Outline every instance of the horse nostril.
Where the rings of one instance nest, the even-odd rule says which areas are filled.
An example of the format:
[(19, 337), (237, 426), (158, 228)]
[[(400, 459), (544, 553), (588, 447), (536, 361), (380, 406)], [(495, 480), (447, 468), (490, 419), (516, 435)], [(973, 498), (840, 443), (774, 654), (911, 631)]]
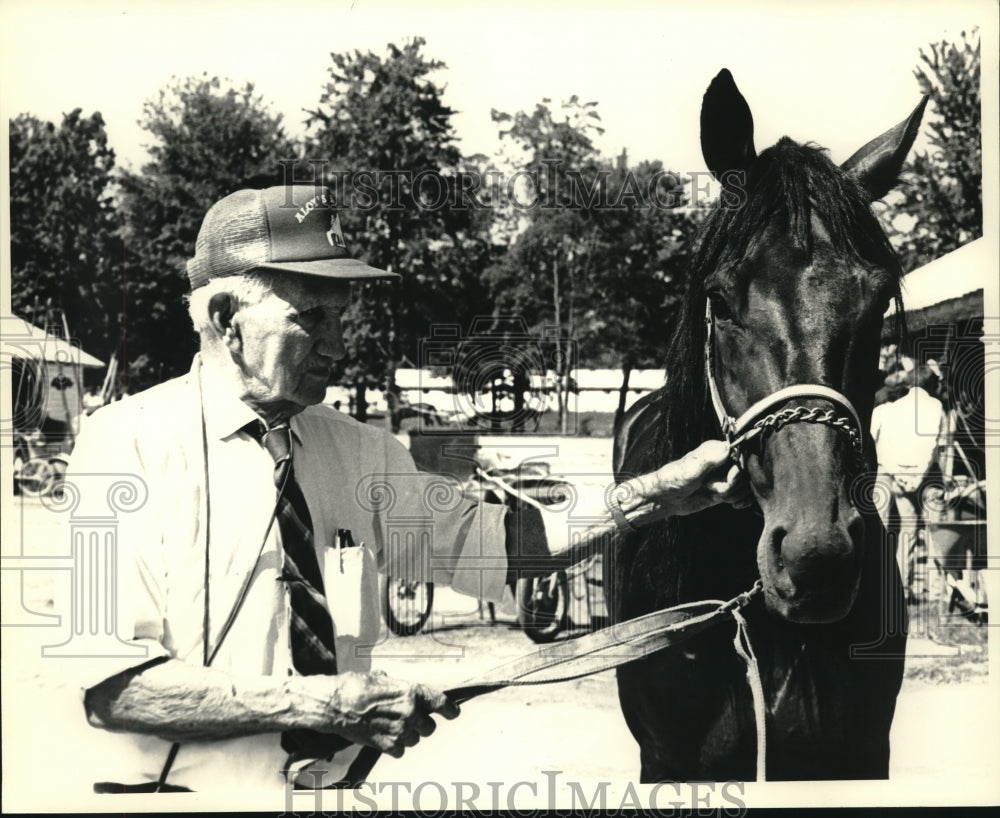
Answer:
[(856, 547), (864, 542), (866, 526), (863, 517), (855, 511), (847, 524), (847, 533), (850, 542)]
[(788, 531), (783, 527), (778, 526), (772, 529), (770, 545), (775, 562), (775, 567), (777, 571), (783, 571), (785, 567), (784, 560), (782, 554), (782, 546)]

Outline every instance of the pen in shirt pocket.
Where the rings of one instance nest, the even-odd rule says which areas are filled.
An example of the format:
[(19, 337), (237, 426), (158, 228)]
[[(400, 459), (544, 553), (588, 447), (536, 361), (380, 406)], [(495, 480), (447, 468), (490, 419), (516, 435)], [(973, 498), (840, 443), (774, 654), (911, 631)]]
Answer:
[(340, 572), (344, 573), (344, 557), (343, 555), (344, 549), (356, 547), (351, 531), (348, 529), (337, 529), (337, 548), (340, 568)]

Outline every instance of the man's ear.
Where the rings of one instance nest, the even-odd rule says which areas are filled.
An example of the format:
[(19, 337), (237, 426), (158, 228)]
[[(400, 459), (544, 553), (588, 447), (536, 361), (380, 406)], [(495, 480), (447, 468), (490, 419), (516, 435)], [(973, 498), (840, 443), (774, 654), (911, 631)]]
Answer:
[(209, 301), (208, 310), (211, 324), (216, 335), (228, 346), (240, 337), (234, 319), (238, 310), (238, 304), (236, 299), (232, 294), (223, 292), (213, 295)]

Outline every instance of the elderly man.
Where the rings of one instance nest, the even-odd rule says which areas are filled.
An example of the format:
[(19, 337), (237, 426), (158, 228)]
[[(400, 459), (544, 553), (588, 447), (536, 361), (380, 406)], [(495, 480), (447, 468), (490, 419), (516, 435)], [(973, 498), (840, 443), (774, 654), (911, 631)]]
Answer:
[[(82, 684), (89, 723), (121, 735), (121, 752), (106, 757), (107, 780), (98, 791), (247, 789), (295, 783), (327, 787), (356, 779), (352, 764), (365, 744), (397, 756), (435, 730), (434, 714), (453, 719), (459, 709), (437, 690), (370, 672), (370, 649), (379, 639), (377, 568), (400, 558), (423, 578), (487, 599), (499, 599), (509, 571), (521, 561), (540, 572), (538, 554), (561, 550), (556, 528), (548, 521), (549, 547), (499, 505), (458, 502), (443, 510), (424, 500), (430, 476), (418, 474), (406, 449), (389, 435), (321, 405), (333, 365), (344, 353), (340, 321), (354, 280), (398, 278), (351, 258), (327, 190), (293, 186), (233, 193), (212, 207), (204, 221), (188, 271), (191, 287), (190, 312), (202, 346), (189, 374), (96, 412), (73, 457), (72, 471), (136, 475), (149, 488), (146, 505), (123, 521), (119, 533), (118, 630), (127, 643), (145, 648), (146, 658), (103, 659)], [(622, 484), (610, 507), (596, 509), (595, 533), (741, 498), (732, 473), (726, 474), (726, 447), (716, 440), (657, 472)], [(411, 554), (393, 521), (431, 518), (431, 535)]]

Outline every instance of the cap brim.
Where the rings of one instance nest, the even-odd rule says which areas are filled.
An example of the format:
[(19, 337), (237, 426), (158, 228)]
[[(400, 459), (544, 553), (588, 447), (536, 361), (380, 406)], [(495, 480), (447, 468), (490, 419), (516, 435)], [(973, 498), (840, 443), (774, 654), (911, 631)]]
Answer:
[(399, 274), (372, 267), (357, 259), (345, 258), (341, 259), (324, 259), (305, 261), (268, 262), (255, 265), (256, 269), (290, 272), (344, 280), (372, 280), (376, 279), (391, 280), (397, 280), (401, 278)]

